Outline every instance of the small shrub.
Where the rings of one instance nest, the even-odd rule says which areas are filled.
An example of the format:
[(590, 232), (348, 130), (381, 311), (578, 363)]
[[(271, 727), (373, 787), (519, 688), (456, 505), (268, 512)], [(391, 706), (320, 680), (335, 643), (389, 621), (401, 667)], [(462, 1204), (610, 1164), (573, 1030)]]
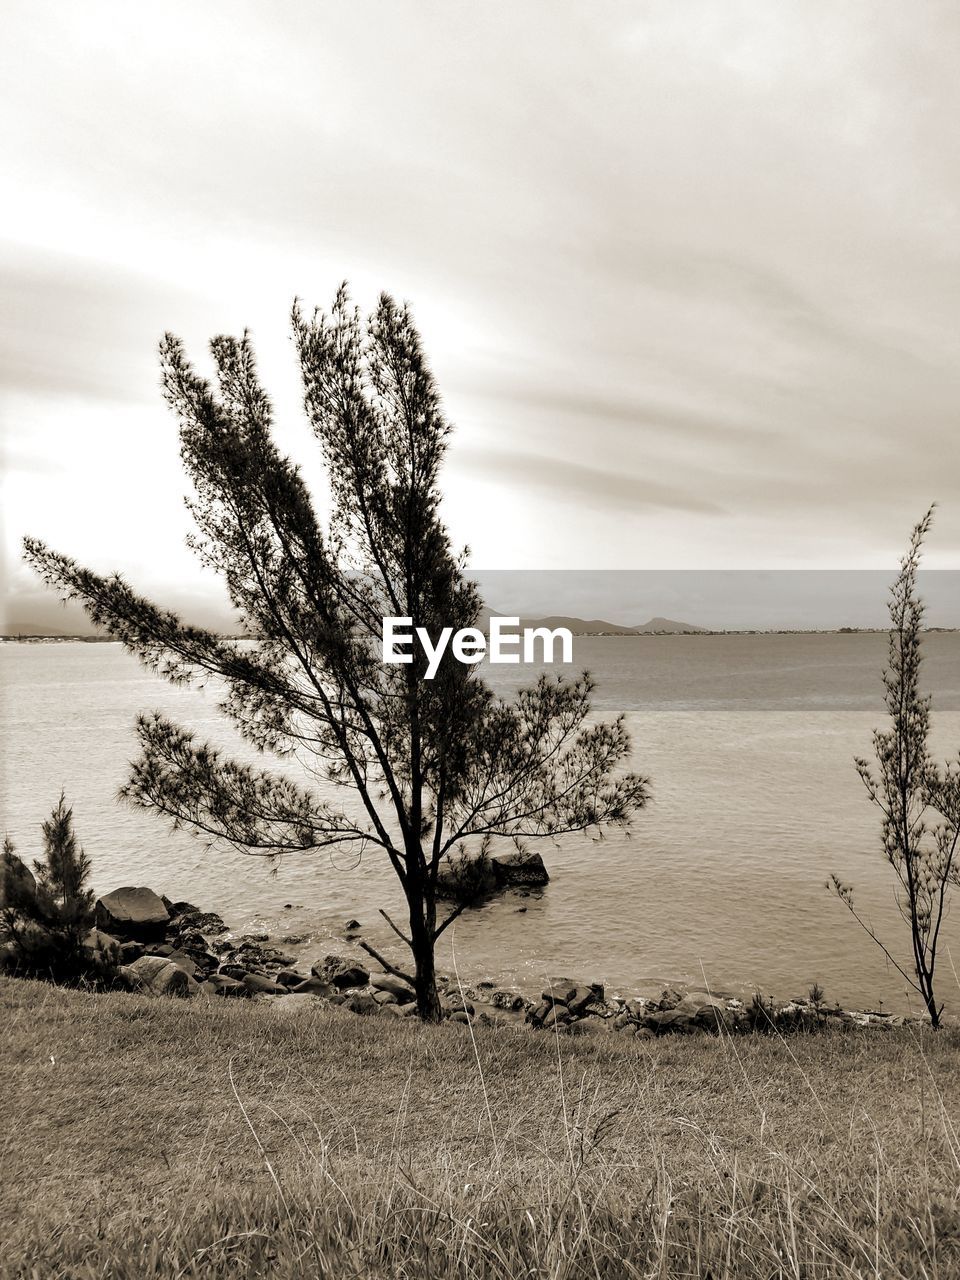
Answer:
[(94, 895), (87, 885), (92, 864), (74, 835), (72, 810), (62, 796), (42, 828), (44, 855), (30, 870), (16, 852), (10, 837), (5, 838), (0, 871), (0, 941), (3, 945), (5, 966), (20, 972), (64, 982), (105, 977), (103, 956), (86, 951), (83, 942), (93, 922)]

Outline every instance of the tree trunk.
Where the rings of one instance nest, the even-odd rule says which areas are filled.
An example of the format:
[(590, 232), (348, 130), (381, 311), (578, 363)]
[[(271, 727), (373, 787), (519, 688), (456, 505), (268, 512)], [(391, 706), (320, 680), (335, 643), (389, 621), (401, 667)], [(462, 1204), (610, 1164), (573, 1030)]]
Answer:
[(413, 937), (414, 946), (413, 950), (415, 965), (415, 985), (418, 1016), (423, 1020), (432, 1023), (441, 1022), (442, 1014), (436, 980), (434, 949), (433, 939), (424, 934), (420, 940), (414, 932)]
[(443, 1017), (436, 983), (434, 930), (435, 924), (435, 908), (431, 909), (430, 896), (427, 885), (416, 878), (411, 878), (407, 886), (407, 891), (410, 919), (410, 938), (414, 964), (415, 989), (418, 1015), (424, 1021), (436, 1023)]

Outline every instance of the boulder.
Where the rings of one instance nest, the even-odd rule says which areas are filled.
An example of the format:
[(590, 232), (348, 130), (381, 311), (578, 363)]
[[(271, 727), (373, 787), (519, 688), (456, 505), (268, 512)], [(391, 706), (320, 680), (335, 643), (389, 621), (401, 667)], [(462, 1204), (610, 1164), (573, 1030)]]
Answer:
[[(191, 929), (210, 936), (219, 936), (228, 932), (228, 928), (222, 919), (217, 913), (200, 911), (194, 908), (179, 913), (175, 918), (176, 927), (180, 930)], [(175, 908), (179, 905), (191, 906), (189, 904), (173, 904)]]
[(175, 920), (180, 917), (187, 914), (199, 914), (199, 908), (193, 904), (186, 901), (171, 902), (164, 896), (162, 900), (167, 907), (169, 916)]
[(395, 1005), (399, 1003), (396, 996), (392, 991), (380, 989), (374, 991), (373, 998), (381, 1008), (389, 1003)]
[(574, 993), (567, 999), (566, 1004), (571, 1012), (578, 1013), (584, 1012), (589, 1006), (596, 1006), (600, 1011), (604, 1007), (604, 989), (602, 984), (597, 983), (586, 986), (578, 985)]
[(269, 1002), (269, 1006), (273, 1011), (287, 1015), (308, 1015), (323, 1007), (320, 1000), (311, 995), (290, 993), (278, 996)]
[(490, 859), (490, 866), (496, 885), (500, 888), (521, 886), (526, 887), (537, 887), (545, 885), (549, 882), (549, 877), (541, 856), (537, 853), (529, 854), (513, 853)]
[(553, 1004), (541, 1023), (544, 1029), (549, 1029), (556, 1025), (565, 1023), (569, 1017), (567, 1010), (562, 1004)]
[(195, 978), (198, 971), (198, 967), (194, 960), (186, 954), (178, 950), (173, 950), (167, 958), (173, 963), (183, 970), (190, 978)]
[(514, 1012), (523, 1010), (525, 1006), (525, 1001), (523, 996), (515, 992), (507, 990), (495, 990), (491, 997), (491, 1004), (496, 1008)]
[(247, 972), (241, 980), (243, 984), (251, 994), (277, 995), (286, 993), (286, 989), (281, 987), (271, 979), (261, 974)]
[(441, 1007), (445, 1012), (450, 1013), (465, 1011), (471, 1015), (475, 1014), (475, 1009), (472, 1003), (462, 997), (459, 992), (451, 993), (440, 1001)]
[(673, 1032), (684, 1032), (691, 1029), (691, 1020), (684, 1014), (674, 1009), (648, 1013), (644, 1018), (644, 1025), (658, 1035)]
[(245, 998), (249, 993), (248, 989), (243, 982), (223, 974), (212, 974), (203, 985), (219, 997)]
[(342, 1007), (360, 1015), (371, 1015), (379, 1012), (379, 1006), (372, 996), (354, 992), (344, 1002)]
[(331, 984), (322, 981), (312, 976), (289, 989), (296, 994), (309, 994), (315, 996), (330, 997), (338, 990)]
[(731, 1022), (725, 1003), (720, 999), (706, 992), (690, 992), (676, 1005), (675, 1012), (681, 1013), (708, 1030), (715, 1031), (727, 1028)]
[(365, 987), (369, 980), (369, 973), (361, 967), (339, 956), (329, 955), (324, 960), (313, 965), (311, 971), (313, 976), (323, 982), (329, 983), (340, 989)]
[(9, 850), (5, 850), (0, 855), (0, 907), (8, 906), (14, 908), (33, 901), (36, 896), (36, 880), (32, 872), (18, 855)]
[(169, 921), (169, 914), (160, 897), (147, 887), (122, 887), (98, 899), (95, 906), (95, 921), (98, 928), (119, 939), (150, 942), (163, 940)]
[(107, 968), (117, 967), (121, 962), (121, 945), (116, 938), (98, 929), (90, 929), (84, 937), (81, 943), (81, 948), (87, 961)]
[(146, 955), (118, 971), (131, 990), (140, 990), (156, 996), (171, 995), (184, 996), (189, 993), (188, 974), (165, 957)]
[(290, 988), (298, 986), (305, 980), (305, 975), (293, 969), (281, 969), (275, 975), (275, 981), (281, 985)]
[(548, 1000), (544, 1000), (539, 1005), (531, 1007), (527, 1012), (525, 1020), (535, 1025), (540, 1025), (554, 1006), (552, 1002)]
[(609, 1020), (592, 1016), (588, 1016), (572, 1022), (567, 1027), (569, 1034), (582, 1036), (587, 1035), (608, 1034), (612, 1028)]
[(415, 998), (415, 993), (405, 981), (388, 974), (375, 974), (370, 975), (369, 982), (371, 986), (380, 991), (387, 992), (393, 995), (399, 1003), (407, 1003)]
[(541, 994), (541, 999), (552, 1004), (556, 1003), (567, 1005), (569, 1001), (575, 997), (582, 988), (575, 980), (564, 977), (555, 977), (550, 979), (548, 984)]

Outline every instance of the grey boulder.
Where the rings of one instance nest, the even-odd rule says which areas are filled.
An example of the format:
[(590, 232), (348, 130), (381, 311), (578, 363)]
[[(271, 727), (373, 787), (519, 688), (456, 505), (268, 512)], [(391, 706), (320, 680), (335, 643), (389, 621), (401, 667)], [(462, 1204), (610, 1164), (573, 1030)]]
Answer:
[(161, 898), (149, 887), (120, 887), (96, 901), (95, 920), (98, 928), (122, 940), (137, 940), (147, 942), (161, 941), (164, 937), (170, 919), (168, 911)]

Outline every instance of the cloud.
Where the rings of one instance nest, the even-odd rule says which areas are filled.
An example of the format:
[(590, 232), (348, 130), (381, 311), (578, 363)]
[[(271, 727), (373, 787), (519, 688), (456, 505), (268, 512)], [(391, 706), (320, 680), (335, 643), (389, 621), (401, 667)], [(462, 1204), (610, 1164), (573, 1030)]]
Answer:
[(573, 499), (577, 507), (619, 507), (635, 513), (644, 507), (722, 516), (723, 511), (716, 503), (695, 498), (680, 487), (675, 488), (641, 476), (626, 474), (613, 468), (604, 469), (545, 455), (488, 448), (474, 451), (461, 451), (460, 456), (473, 473), (495, 479), (512, 491), (512, 502), (522, 503), (525, 495), (540, 487), (563, 500)]
[[(0, 263), (9, 309), (0, 314), (13, 457), (69, 455), (73, 486), (32, 487), (22, 503), (39, 529), (71, 503), (101, 555), (111, 552), (83, 505), (116, 502), (139, 448), (156, 486), (174, 486), (175, 449), (160, 459), (154, 343), (165, 327), (184, 333), (195, 355), (213, 332), (252, 326), (286, 449), (302, 426), (285, 322), (291, 296), (324, 303), (344, 276), (365, 304), (383, 287), (411, 300), (458, 433), (450, 450), (451, 515), (490, 563), (529, 562), (548, 544), (556, 558), (618, 564), (629, 546), (691, 562), (772, 557), (790, 564), (888, 560), (933, 496), (942, 502), (930, 551), (960, 556), (960, 475), (941, 461), (952, 454), (960, 381), (954, 346), (960, 291), (960, 158), (950, 132), (960, 110), (960, 13), (932, 0), (923, 19), (892, 0), (763, 4), (758, 0), (601, 8), (565, 0), (466, 7), (413, 0), (333, 6), (212, 1), (200, 9), (173, 0), (148, 38), (133, 7), (104, 0), (73, 8), (37, 1), (12, 4), (2, 91), (10, 150), (5, 220), (12, 240)], [(124, 528), (124, 548), (145, 562), (170, 529), (159, 508), (150, 528)], [(63, 403), (81, 398), (104, 414), (85, 413), (83, 450), (71, 445)], [(491, 486), (524, 512), (509, 530), (488, 515)], [(125, 443), (116, 408), (145, 406)]]

